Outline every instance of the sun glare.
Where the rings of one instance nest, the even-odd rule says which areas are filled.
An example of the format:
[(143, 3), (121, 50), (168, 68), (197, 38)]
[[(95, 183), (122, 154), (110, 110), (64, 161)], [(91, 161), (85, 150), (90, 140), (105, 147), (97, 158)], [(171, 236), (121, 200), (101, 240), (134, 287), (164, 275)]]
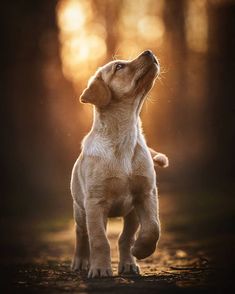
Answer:
[(164, 1), (145, 0), (147, 1), (134, 1), (128, 0), (123, 3), (118, 29), (121, 42), (120, 48), (119, 52), (125, 56), (138, 54), (142, 50), (149, 48), (155, 48), (156, 46), (161, 47), (163, 40), (165, 29), (165, 27), (162, 19), (162, 15), (164, 7)]
[[(62, 63), (62, 68), (64, 76), (73, 83), (74, 87), (80, 92), (80, 87), (81, 83), (88, 79), (98, 66), (105, 62), (107, 57), (107, 37), (109, 30), (105, 21), (105, 13), (100, 14), (94, 2), (90, 0), (60, 0), (57, 6), (57, 21), (59, 29), (60, 48), (60, 52)], [(164, 6), (164, 1), (158, 1), (152, 0), (140, 1), (126, 0), (120, 7), (118, 22), (114, 23), (117, 34), (117, 44), (116, 51), (111, 54), (116, 54), (122, 58), (129, 58), (133, 57), (141, 51), (147, 48), (153, 48), (162, 44), (165, 31), (165, 27), (162, 17), (162, 13)], [(102, 10), (102, 5), (98, 8)]]
[(88, 78), (98, 65), (106, 56), (106, 41), (105, 43), (106, 33), (105, 28), (101, 22), (93, 23), (94, 14), (91, 1), (87, 0), (62, 0), (58, 2), (57, 11), (57, 21), (59, 28), (60, 34), (59, 36), (61, 44), (61, 54), (63, 74), (64, 74), (66, 78), (73, 82), (75, 88), (80, 92), (82, 90), (79, 88), (80, 82)]
[(138, 23), (138, 30), (141, 35), (145, 40), (150, 41), (161, 41), (162, 38), (165, 30), (164, 24), (161, 18), (156, 16), (144, 16)]
[(68, 6), (68, 1), (64, 1), (61, 8), (58, 20), (60, 27), (62, 31), (70, 33), (70, 32), (77, 31), (83, 26), (86, 20), (86, 16), (81, 5), (80, 6), (79, 2), (73, 0), (72, 2), (71, 0)]

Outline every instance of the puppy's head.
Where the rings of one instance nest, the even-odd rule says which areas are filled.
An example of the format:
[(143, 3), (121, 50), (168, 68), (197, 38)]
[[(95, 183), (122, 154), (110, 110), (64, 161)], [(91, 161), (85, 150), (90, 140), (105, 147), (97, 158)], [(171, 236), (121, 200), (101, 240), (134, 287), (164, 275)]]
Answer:
[(156, 58), (150, 50), (147, 50), (142, 53), (136, 58), (130, 61), (118, 60), (113, 61), (98, 69), (95, 75), (90, 80), (87, 87), (83, 92), (79, 100), (84, 103), (90, 103), (95, 105), (100, 108), (104, 108), (110, 104), (121, 103), (133, 103), (137, 100), (142, 100), (152, 87), (157, 76), (160, 70), (160, 66)]

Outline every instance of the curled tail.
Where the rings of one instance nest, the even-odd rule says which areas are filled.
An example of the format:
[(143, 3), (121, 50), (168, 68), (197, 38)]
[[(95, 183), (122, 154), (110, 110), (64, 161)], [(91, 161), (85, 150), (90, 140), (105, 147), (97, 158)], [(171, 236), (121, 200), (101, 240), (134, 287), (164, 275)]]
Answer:
[(168, 158), (165, 154), (159, 153), (157, 155), (153, 157), (154, 165), (156, 164), (160, 166), (161, 167), (165, 168), (169, 166), (169, 162)]
[(151, 148), (149, 148), (150, 153), (154, 163), (154, 166), (159, 166), (165, 168), (169, 166), (169, 160), (167, 156), (165, 154), (157, 152)]

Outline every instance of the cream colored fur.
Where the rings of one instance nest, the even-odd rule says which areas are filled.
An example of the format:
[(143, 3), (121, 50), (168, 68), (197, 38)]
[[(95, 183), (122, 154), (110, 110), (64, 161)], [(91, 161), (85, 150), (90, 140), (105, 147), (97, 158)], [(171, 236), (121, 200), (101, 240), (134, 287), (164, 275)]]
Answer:
[[(132, 61), (113, 61), (100, 68), (89, 82), (80, 99), (84, 103), (92, 103), (94, 107), (94, 115), (92, 129), (84, 139), (82, 143), (82, 151), (74, 166), (72, 173), (71, 188), (74, 204), (74, 215), (76, 226), (76, 241), (75, 252), (72, 264), (72, 270), (88, 270), (88, 278), (112, 276), (112, 273), (109, 242), (106, 236), (106, 226), (108, 217), (122, 216), (124, 220), (123, 231), (119, 239), (119, 255), (120, 259), (118, 270), (119, 274), (139, 274), (139, 269), (135, 259), (145, 258), (154, 252), (159, 238), (160, 228), (158, 213), (158, 201), (154, 163), (164, 166), (168, 166), (168, 160), (166, 156), (148, 148), (141, 129), (141, 124), (139, 116), (146, 94), (150, 91), (159, 72), (159, 65), (153, 54), (149, 51), (145, 51)], [(134, 237), (139, 227), (137, 239)]]

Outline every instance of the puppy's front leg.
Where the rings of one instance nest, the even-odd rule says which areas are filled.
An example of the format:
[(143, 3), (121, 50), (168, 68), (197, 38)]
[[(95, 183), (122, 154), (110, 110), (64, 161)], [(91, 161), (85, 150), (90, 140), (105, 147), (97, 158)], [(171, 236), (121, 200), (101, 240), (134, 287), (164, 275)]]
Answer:
[(137, 264), (136, 263), (135, 259), (131, 253), (131, 247), (133, 246), (135, 239), (135, 234), (139, 226), (139, 224), (137, 216), (135, 210), (133, 209), (128, 215), (124, 217), (124, 224), (122, 234), (120, 235), (119, 242), (119, 257), (120, 259), (118, 269), (118, 273), (121, 274), (139, 274), (139, 268)]
[(140, 230), (136, 241), (132, 249), (132, 254), (138, 259), (142, 259), (147, 257), (155, 251), (156, 247), (160, 234), (160, 224), (158, 216), (158, 204), (157, 193), (154, 188), (153, 191), (148, 193), (145, 193), (139, 196), (136, 202), (135, 207), (140, 223)]
[(109, 243), (106, 236), (106, 229), (105, 231), (107, 220), (107, 216), (104, 210), (104, 202), (100, 203), (100, 201), (95, 199), (92, 196), (87, 199), (85, 207), (86, 207), (87, 219), (87, 226), (89, 239), (90, 249), (90, 267), (88, 275), (89, 278), (100, 277), (107, 277), (112, 276), (110, 249)]

